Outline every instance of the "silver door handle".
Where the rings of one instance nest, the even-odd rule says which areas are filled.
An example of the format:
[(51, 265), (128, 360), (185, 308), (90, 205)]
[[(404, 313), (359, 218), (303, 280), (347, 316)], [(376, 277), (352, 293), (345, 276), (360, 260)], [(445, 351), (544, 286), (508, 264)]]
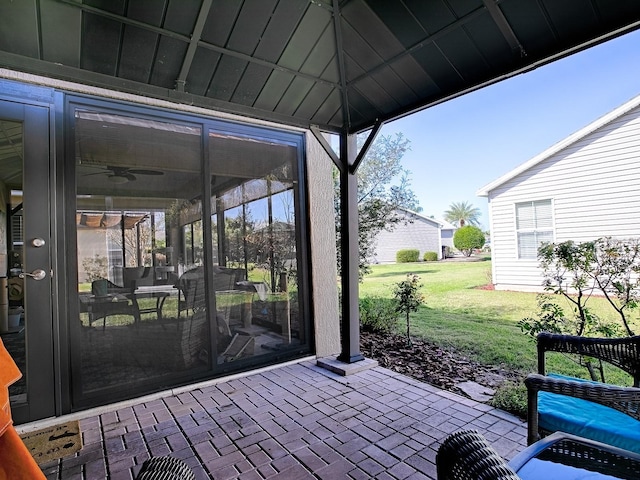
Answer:
[(28, 273), (24, 272), (19, 274), (19, 278), (31, 277), (35, 280), (40, 281), (38, 280), (43, 280), (46, 276), (47, 275), (45, 271), (41, 269), (37, 269), (32, 272), (33, 273)]
[(33, 239), (32, 239), (31, 243), (33, 247), (39, 248), (44, 246), (46, 243), (44, 239), (37, 237)]

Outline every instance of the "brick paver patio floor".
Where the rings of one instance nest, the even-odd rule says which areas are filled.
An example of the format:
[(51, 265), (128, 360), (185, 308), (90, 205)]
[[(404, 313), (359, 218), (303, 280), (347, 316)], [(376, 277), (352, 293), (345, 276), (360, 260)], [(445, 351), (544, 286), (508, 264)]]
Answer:
[(344, 377), (319, 367), (310, 360), (258, 373), (194, 388), (186, 392), (112, 410), (80, 420), (83, 437), (83, 449), (75, 455), (44, 465), (43, 469), (48, 479), (132, 479), (139, 471), (143, 462), (149, 457), (169, 454), (183, 459), (192, 466), (198, 479), (371, 479), (436, 479), (435, 457), (438, 446), (449, 433), (465, 428), (474, 428), (481, 432), (504, 457), (509, 459), (526, 446), (526, 424), (507, 413), (379, 367)]

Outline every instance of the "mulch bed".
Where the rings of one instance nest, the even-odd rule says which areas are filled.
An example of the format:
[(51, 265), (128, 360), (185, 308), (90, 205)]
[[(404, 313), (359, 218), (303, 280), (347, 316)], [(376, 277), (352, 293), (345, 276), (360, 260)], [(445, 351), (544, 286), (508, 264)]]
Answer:
[(442, 389), (458, 393), (462, 393), (455, 385), (467, 381), (473, 381), (488, 387), (495, 388), (506, 381), (517, 381), (522, 377), (519, 372), (509, 370), (499, 366), (492, 366), (484, 365), (474, 361), (452, 349), (445, 349), (418, 338), (412, 338), (412, 346), (407, 346), (406, 336), (394, 334), (384, 334), (362, 331), (360, 338), (360, 344), (361, 352), (365, 357), (377, 360), (381, 366), (402, 374), (433, 385)]

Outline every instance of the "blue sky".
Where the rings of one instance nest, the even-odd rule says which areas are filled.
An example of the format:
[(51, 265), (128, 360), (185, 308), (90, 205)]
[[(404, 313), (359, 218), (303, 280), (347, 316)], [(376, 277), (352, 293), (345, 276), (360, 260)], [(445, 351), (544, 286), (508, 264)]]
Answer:
[(381, 136), (401, 132), (411, 141), (411, 149), (403, 158), (403, 166), (411, 172), (412, 188), (417, 196), (424, 215), (442, 218), (451, 203), (467, 201), (482, 211), (480, 221), (484, 229), (489, 227), (487, 198), (475, 196), (477, 190), (634, 97), (640, 94), (640, 31), (636, 31), (550, 64), (387, 124), (381, 130)]

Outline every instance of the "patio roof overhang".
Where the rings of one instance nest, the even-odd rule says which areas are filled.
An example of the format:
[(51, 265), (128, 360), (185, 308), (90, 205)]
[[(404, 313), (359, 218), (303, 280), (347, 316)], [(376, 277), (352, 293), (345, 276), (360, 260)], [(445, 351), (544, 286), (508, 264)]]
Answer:
[(165, 99), (308, 128), (312, 124), (325, 131), (355, 133), (525, 71), (639, 27), (640, 3), (635, 0), (576, 0), (561, 2), (546, 0), (102, 0), (23, 0), (0, 3), (0, 65), (21, 71)]
[[(130, 93), (311, 129), (340, 170), (342, 239), (342, 351), (338, 359), (349, 364), (362, 359), (359, 349), (358, 297), (357, 168), (371, 142), (384, 123), (532, 69), (640, 27), (640, 3), (636, 0), (349, 0), (22, 0), (0, 3), (0, 67)], [(320, 130), (341, 134), (340, 154), (336, 156), (320, 134)], [(362, 150), (358, 153), (354, 134), (373, 129)]]

